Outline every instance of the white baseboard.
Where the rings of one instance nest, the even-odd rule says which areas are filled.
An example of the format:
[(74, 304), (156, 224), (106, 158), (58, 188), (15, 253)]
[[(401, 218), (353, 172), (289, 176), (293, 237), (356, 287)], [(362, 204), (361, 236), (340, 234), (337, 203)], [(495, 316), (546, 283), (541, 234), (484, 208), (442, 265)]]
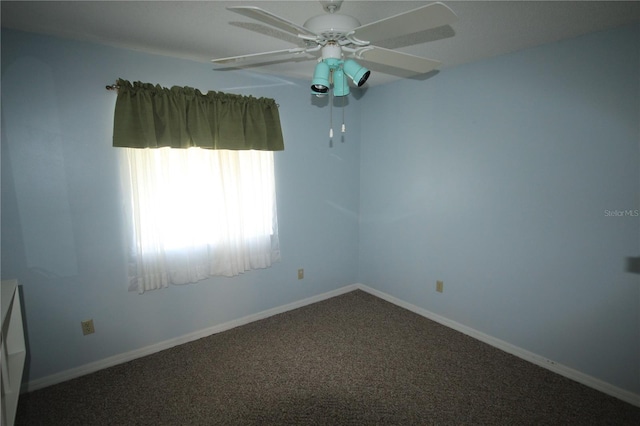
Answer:
[(362, 284), (355, 284), (357, 288), (382, 299), (446, 326), (490, 345), (494, 347), (568, 378), (633, 405), (640, 407), (640, 395), (615, 386), (609, 383), (568, 367), (489, 335), (441, 316), (385, 293)]
[(359, 289), (358, 284), (352, 284), (344, 287), (277, 307), (201, 330), (138, 349), (106, 358), (25, 383), (21, 388), (21, 392), (28, 392), (43, 388), (60, 383), (110, 367), (161, 351), (182, 344), (186, 343), (240, 326), (324, 300)]
[(488, 344), (494, 347), (568, 378), (636, 406), (640, 407), (640, 395), (620, 388), (601, 380), (496, 338), (464, 325), (441, 316), (385, 293), (362, 284), (357, 283), (324, 293), (244, 317), (135, 350), (103, 359), (28, 382), (22, 386), (22, 392), (32, 391), (50, 386), (145, 356), (176, 346), (282, 313), (324, 300), (359, 289), (422, 316)]

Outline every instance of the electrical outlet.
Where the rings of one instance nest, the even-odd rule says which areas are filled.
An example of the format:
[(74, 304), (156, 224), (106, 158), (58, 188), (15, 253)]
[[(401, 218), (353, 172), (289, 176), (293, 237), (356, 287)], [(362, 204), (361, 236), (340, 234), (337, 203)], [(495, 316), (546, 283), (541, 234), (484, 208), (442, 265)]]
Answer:
[(298, 279), (300, 280), (304, 279), (304, 269), (302, 268), (300, 269), (298, 269)]
[(95, 331), (94, 326), (93, 319), (89, 319), (81, 322), (82, 332), (83, 330), (83, 335), (93, 334)]
[(436, 280), (436, 291), (442, 293), (443, 291), (443, 281), (438, 280), (437, 282)]

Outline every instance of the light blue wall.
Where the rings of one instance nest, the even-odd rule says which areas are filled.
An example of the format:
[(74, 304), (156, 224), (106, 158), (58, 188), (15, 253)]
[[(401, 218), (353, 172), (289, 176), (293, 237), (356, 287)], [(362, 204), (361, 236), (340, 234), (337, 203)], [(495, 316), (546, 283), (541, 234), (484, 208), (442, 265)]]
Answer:
[[(30, 355), (27, 382), (63, 371), (348, 285), (357, 282), (359, 183), (359, 102), (352, 98), (347, 111), (348, 132), (344, 143), (328, 144), (329, 108), (310, 101), (309, 83), (244, 72), (213, 72), (211, 65), (119, 49), (2, 30), (2, 279), (17, 278), (22, 285)], [(275, 98), (280, 107), (286, 150), (275, 154), (279, 225), (282, 260), (270, 269), (249, 272), (238, 277), (213, 279), (193, 285), (177, 286), (141, 295), (128, 292), (125, 278), (117, 149), (111, 147), (113, 111), (116, 95), (103, 88), (120, 77), (132, 81), (139, 80), (168, 86), (183, 85), (210, 90)], [(93, 317), (97, 333), (86, 337), (81, 334), (80, 321)], [(297, 268), (305, 268), (305, 280), (297, 281)]]
[[(27, 380), (36, 379), (356, 282), (361, 282), (453, 320), (633, 392), (640, 393), (640, 278), (625, 271), (625, 257), (639, 255), (640, 218), (606, 216), (605, 211), (640, 209), (640, 83), (639, 26), (574, 39), (444, 71), (425, 81), (409, 80), (369, 89), (361, 99), (350, 98), (347, 141), (327, 147), (328, 109), (309, 101), (308, 83), (242, 72), (215, 72), (206, 64), (8, 31), (2, 33), (2, 279), (18, 278), (22, 284), (31, 356)], [(280, 103), (286, 150), (275, 155), (282, 261), (270, 269), (139, 295), (127, 292), (124, 278), (117, 154), (110, 144), (114, 94), (102, 89), (117, 78), (273, 97)], [(82, 337), (79, 322), (94, 317), (97, 334)], [(435, 293), (435, 280), (444, 280), (445, 293)], [(305, 281), (295, 279), (298, 267), (305, 267)]]
[[(574, 39), (447, 70), (425, 81), (406, 80), (369, 91), (361, 111), (368, 124), (362, 126), (361, 175), (360, 282), (445, 317), (635, 393), (640, 393), (640, 275), (625, 272), (626, 257), (640, 255), (639, 216), (607, 216), (606, 210), (640, 210), (640, 27), (636, 26)], [(444, 293), (435, 292), (435, 280), (444, 280)]]

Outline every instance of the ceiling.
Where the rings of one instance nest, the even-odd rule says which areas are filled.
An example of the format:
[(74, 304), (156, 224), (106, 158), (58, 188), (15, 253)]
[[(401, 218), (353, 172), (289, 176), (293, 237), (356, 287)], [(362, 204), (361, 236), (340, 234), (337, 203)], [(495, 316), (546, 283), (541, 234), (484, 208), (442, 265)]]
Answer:
[[(317, 0), (290, 1), (60, 1), (4, 1), (0, 2), (2, 26), (15, 29), (98, 43), (203, 62), (217, 58), (285, 49), (299, 45), (296, 37), (227, 10), (229, 5), (256, 5), (301, 26), (311, 16), (325, 13)], [(444, 1), (460, 18), (452, 25), (386, 41), (377, 45), (441, 61), (443, 69), (539, 45), (640, 21), (640, 1)], [(353, 16), (364, 24), (413, 9), (432, 2), (426, 1), (367, 1), (345, 0), (339, 12)], [(255, 71), (310, 80), (314, 65), (311, 59), (294, 62), (277, 62), (251, 67)], [(372, 86), (389, 82), (402, 77), (396, 74), (374, 71), (366, 85)]]

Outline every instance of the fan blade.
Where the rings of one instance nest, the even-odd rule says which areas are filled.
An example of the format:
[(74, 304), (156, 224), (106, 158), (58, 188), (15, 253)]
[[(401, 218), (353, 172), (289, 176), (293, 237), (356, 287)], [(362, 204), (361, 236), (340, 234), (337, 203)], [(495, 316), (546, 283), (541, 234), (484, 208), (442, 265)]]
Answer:
[(303, 35), (312, 37), (316, 37), (318, 35), (305, 28), (258, 7), (252, 6), (229, 6), (227, 9), (240, 14), (267, 24), (279, 29), (295, 35)]
[(425, 6), (364, 25), (355, 29), (354, 36), (359, 40), (373, 42), (390, 39), (453, 23), (457, 20), (457, 15), (448, 7), (441, 3), (433, 3)]
[(217, 65), (224, 65), (240, 63), (246, 64), (247, 63), (252, 63), (259, 62), (264, 59), (274, 57), (285, 55), (295, 54), (299, 54), (305, 52), (306, 48), (294, 48), (288, 49), (251, 54), (230, 57), (215, 59), (214, 58), (211, 62)]
[(442, 63), (438, 61), (379, 47), (375, 46), (368, 46), (357, 51), (355, 57), (372, 63), (411, 72), (413, 75), (424, 74), (437, 68)]

